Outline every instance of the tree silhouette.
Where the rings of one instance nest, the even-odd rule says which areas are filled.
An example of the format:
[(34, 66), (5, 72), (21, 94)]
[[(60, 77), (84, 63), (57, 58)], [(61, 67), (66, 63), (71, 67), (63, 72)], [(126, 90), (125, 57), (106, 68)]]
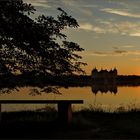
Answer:
[(46, 75), (48, 74), (53, 75), (70, 75), (76, 73), (81, 73), (85, 72), (81, 69), (81, 65), (85, 65), (86, 63), (80, 62), (81, 56), (77, 55), (76, 52), (84, 51), (77, 43), (67, 41), (67, 36), (62, 31), (68, 27), (71, 28), (76, 28), (79, 26), (76, 20), (71, 16), (70, 16), (64, 11), (60, 8), (58, 8), (59, 14), (55, 20), (55, 17), (42, 15), (37, 17), (35, 20), (31, 18), (30, 14), (34, 14), (35, 8), (30, 4), (25, 3), (21, 0), (6, 0), (0, 1), (0, 75), (9, 74), (15, 75), (18, 74), (33, 73), (38, 74), (42, 73)]

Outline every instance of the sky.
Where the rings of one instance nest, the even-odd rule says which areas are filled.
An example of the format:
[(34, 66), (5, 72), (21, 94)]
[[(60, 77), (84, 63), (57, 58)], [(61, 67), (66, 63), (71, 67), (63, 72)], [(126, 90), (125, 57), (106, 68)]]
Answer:
[(91, 74), (92, 69), (96, 67), (98, 69), (107, 69), (109, 70), (115, 68), (118, 70), (118, 75), (140, 75), (140, 0), (23, 0), (24, 2), (31, 3), (37, 10), (33, 16), (34, 17), (43, 14), (47, 16), (55, 16), (59, 14), (57, 8), (59, 7), (61, 8), (78, 21), (79, 28), (73, 29), (67, 29), (66, 33), (70, 41), (78, 43), (81, 47), (85, 49), (85, 51), (79, 54), (83, 57), (82, 61), (87, 63), (88, 65), (83, 68), (87, 74)]

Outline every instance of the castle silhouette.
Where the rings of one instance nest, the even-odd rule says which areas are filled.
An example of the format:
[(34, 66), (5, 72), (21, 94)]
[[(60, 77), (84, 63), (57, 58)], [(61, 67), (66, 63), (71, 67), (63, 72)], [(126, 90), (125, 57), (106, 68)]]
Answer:
[(115, 84), (116, 83), (117, 75), (117, 70), (115, 67), (112, 71), (112, 69), (109, 71), (105, 69), (106, 70), (101, 69), (99, 72), (95, 67), (92, 71), (91, 77), (94, 82), (98, 82), (106, 84), (110, 83), (108, 84), (112, 83), (110, 84)]

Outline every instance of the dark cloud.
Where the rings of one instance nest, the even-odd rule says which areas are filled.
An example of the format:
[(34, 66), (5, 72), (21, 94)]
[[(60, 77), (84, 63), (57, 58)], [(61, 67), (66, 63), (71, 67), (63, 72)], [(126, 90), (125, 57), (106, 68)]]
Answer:
[(113, 49), (118, 50), (120, 48), (117, 47), (113, 47)]
[(128, 52), (124, 50), (123, 50), (116, 50), (113, 52), (119, 54), (126, 53)]
[(105, 54), (107, 53), (103, 52), (95, 51), (94, 54)]

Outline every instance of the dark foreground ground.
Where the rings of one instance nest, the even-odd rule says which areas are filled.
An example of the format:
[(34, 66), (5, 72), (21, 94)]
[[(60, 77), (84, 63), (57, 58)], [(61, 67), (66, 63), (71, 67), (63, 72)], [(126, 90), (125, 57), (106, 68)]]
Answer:
[(117, 113), (107, 113), (100, 111), (96, 111), (84, 110), (79, 112), (75, 112), (73, 115), (73, 120), (71, 124), (72, 125), (63, 125), (57, 121), (57, 112), (53, 110), (54, 111), (44, 112), (36, 112), (32, 111), (22, 112), (17, 112), (3, 113), (2, 116), (2, 120), (0, 124), (0, 139), (6, 139), (10, 138), (17, 139), (39, 139), (43, 138), (48, 139), (46, 138), (53, 139), (140, 139), (140, 111), (121, 112)]

